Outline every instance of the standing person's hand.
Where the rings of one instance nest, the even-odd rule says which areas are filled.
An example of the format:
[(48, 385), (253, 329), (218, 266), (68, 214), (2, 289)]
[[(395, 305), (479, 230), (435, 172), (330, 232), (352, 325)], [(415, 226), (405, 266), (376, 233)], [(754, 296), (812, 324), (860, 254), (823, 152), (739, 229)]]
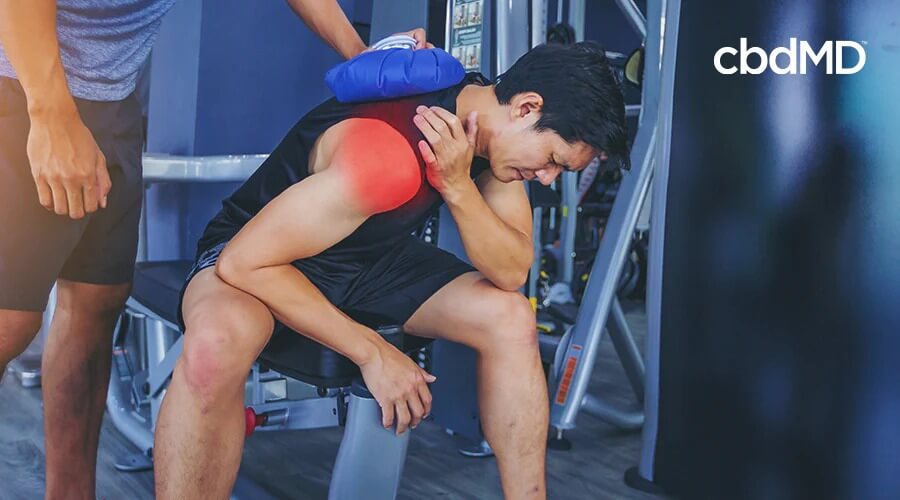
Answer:
[(426, 31), (422, 28), (418, 28), (405, 32), (397, 33), (397, 35), (408, 35), (416, 40), (416, 45), (415, 50), (423, 49), (428, 48), (434, 48), (433, 44), (427, 42)]
[[(415, 39), (416, 43), (414, 50), (427, 49), (434, 48), (434, 45), (427, 41), (426, 36), (426, 31), (422, 28), (417, 28), (409, 31), (396, 33), (391, 36), (404, 35), (409, 36)], [(368, 52), (373, 50), (371, 46), (363, 52)]]
[(77, 220), (106, 206), (108, 193), (112, 187), (104, 156), (90, 132), (80, 119), (76, 110), (69, 112), (36, 112), (30, 114), (31, 122), (27, 145), (27, 152), (41, 205), (59, 215), (66, 215)]

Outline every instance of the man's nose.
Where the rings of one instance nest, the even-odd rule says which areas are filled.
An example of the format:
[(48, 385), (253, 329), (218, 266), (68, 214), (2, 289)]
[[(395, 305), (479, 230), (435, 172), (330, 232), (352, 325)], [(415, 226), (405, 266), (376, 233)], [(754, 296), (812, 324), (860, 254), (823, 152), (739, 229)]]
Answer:
[(559, 174), (559, 170), (549, 170), (543, 169), (535, 172), (538, 179), (541, 184), (548, 186), (553, 183)]

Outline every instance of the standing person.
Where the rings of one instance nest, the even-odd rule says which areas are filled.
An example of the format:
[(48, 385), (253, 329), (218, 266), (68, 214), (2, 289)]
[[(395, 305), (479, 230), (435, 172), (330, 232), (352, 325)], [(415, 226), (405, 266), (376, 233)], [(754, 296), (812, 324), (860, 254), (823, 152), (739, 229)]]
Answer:
[[(135, 257), (142, 195), (142, 116), (134, 91), (136, 75), (147, 58), (162, 19), (175, 0), (122, 0), (113, 3), (96, 0), (0, 0), (0, 243), (0, 371), (27, 347), (41, 326), (41, 317), (54, 281), (58, 283), (58, 302), (42, 361), (47, 470), (46, 498), (95, 498), (95, 473), (98, 442), (110, 370), (112, 329), (130, 290)], [(367, 49), (335, 1), (287, 0), (291, 7), (316, 34), (347, 59)], [(419, 29), (409, 32), (424, 48), (425, 32)]]

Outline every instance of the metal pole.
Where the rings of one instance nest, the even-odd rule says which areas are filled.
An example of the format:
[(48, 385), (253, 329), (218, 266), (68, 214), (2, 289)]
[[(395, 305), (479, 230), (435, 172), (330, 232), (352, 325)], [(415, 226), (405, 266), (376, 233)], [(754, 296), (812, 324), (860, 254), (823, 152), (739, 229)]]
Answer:
[[(647, 297), (646, 301), (648, 328), (645, 353), (646, 364), (645, 391), (646, 395), (645, 410), (646, 424), (643, 428), (641, 458), (638, 471), (645, 480), (654, 480), (653, 466), (658, 428), (660, 345), (663, 252), (665, 235), (665, 214), (670, 154), (671, 127), (680, 9), (680, 0), (662, 0), (663, 6), (658, 12), (665, 26), (663, 45), (665, 53), (662, 59), (660, 98), (661, 102), (657, 119), (660, 132), (655, 161), (656, 173), (654, 181), (652, 212), (650, 221), (653, 235), (650, 241), (648, 269)], [(658, 7), (660, 0), (652, 1), (648, 5), (648, 12), (657, 12), (649, 9), (651, 4)]]
[(637, 5), (635, 4), (634, 0), (616, 0), (616, 3), (634, 30), (639, 34), (642, 39), (647, 37), (647, 21)]

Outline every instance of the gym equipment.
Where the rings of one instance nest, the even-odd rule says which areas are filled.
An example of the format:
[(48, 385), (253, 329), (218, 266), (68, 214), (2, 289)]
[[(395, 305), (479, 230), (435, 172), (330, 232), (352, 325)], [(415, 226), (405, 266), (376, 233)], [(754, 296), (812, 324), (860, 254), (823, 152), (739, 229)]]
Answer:
[[(399, 436), (381, 426), (380, 408), (363, 383), (357, 366), (333, 351), (297, 333), (281, 328), (274, 335), (250, 373), (246, 385), (246, 432), (346, 426), (333, 473), (329, 494), (330, 499), (390, 499), (395, 497), (404, 463), (409, 433)], [(176, 323), (177, 297), (191, 266), (192, 261), (139, 262), (135, 274), (133, 290), (114, 336), (114, 352), (107, 408), (113, 423), (141, 452), (124, 457), (116, 464), (120, 471), (146, 470), (152, 467), (153, 434), (160, 406), (182, 346), (181, 332)], [(212, 157), (205, 166), (203, 158), (149, 157), (144, 162), (150, 165), (149, 178), (157, 183), (166, 180), (188, 181), (194, 174), (210, 181), (206, 174), (224, 159)], [(371, 318), (353, 318), (372, 328), (398, 348), (408, 353), (420, 351), (430, 340), (403, 334), (401, 327), (374, 323)], [(242, 479), (235, 487), (235, 497), (264, 498), (265, 492)], [(264, 158), (255, 155), (242, 164), (248, 167)], [(189, 171), (179, 170), (186, 162), (200, 168)], [(236, 169), (228, 173), (232, 176), (250, 173)], [(234, 179), (220, 174), (218, 180)], [(185, 174), (172, 176), (173, 171)]]
[(334, 67), (326, 73), (325, 82), (340, 102), (354, 102), (383, 100), (408, 96), (430, 92), (450, 87), (459, 83), (464, 78), (465, 74), (462, 64), (444, 50), (437, 48), (431, 49), (411, 50), (404, 48), (387, 48), (363, 53)]

